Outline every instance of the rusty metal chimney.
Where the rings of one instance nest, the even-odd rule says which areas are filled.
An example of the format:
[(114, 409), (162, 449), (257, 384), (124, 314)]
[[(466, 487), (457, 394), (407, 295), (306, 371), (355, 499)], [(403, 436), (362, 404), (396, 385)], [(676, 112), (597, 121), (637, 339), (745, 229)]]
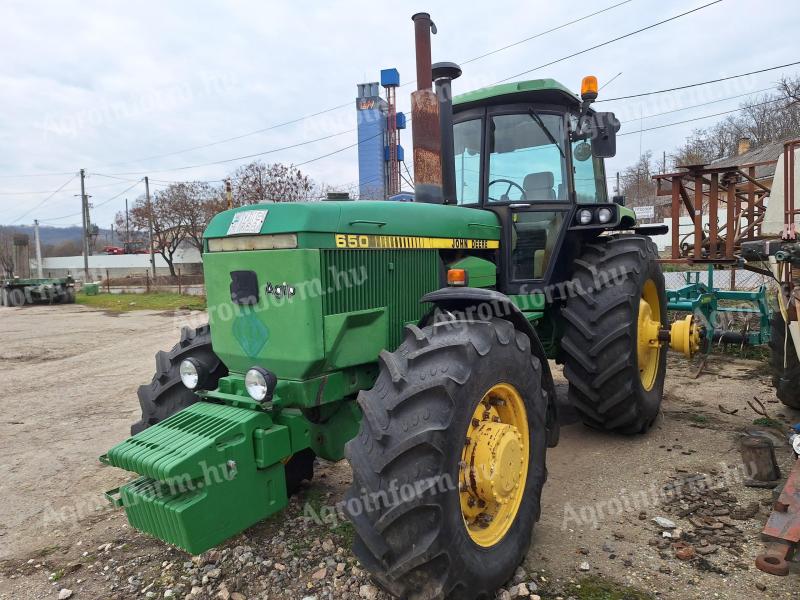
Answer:
[(443, 203), (440, 117), (438, 100), (432, 88), (431, 35), (437, 31), (428, 13), (418, 13), (412, 16), (415, 28), (416, 65), (417, 69), (417, 90), (411, 94), (411, 105), (413, 126), (412, 130), (415, 188), (415, 202)]

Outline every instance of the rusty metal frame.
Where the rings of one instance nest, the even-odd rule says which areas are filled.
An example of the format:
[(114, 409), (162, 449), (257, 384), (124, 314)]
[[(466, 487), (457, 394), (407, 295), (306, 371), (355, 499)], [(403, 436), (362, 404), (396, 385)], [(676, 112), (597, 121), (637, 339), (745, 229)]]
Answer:
[[(703, 164), (682, 166), (680, 171), (654, 176), (658, 196), (671, 196), (672, 242), (671, 258), (661, 260), (670, 263), (698, 263), (731, 264), (737, 262), (736, 253), (740, 248), (743, 241), (757, 239), (761, 234), (761, 229), (766, 209), (764, 202), (771, 189), (758, 181), (755, 176), (757, 166), (775, 164), (775, 160), (737, 166), (717, 167)], [(680, 235), (681, 204), (694, 224), (691, 233)], [(703, 214), (709, 217), (708, 228), (703, 227)]]
[(778, 499), (774, 504), (773, 509), (761, 534), (768, 540), (766, 550), (756, 558), (755, 564), (760, 570), (775, 575), (784, 576), (789, 574), (789, 566), (787, 559), (800, 541), (800, 460), (797, 460)]
[(783, 151), (784, 161), (784, 230), (782, 238), (788, 240), (797, 240), (797, 230), (795, 222), (795, 217), (800, 214), (800, 206), (797, 205), (795, 198), (795, 179), (794, 175), (795, 169), (795, 152), (800, 146), (800, 140), (785, 142)]

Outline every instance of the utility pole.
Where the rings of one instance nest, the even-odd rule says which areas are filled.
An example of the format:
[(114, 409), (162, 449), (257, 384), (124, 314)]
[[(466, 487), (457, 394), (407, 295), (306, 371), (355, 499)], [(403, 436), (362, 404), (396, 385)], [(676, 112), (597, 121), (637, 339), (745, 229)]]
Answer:
[(227, 201), (227, 209), (233, 209), (232, 191), (231, 182), (229, 178), (225, 182), (226, 195)]
[(37, 276), (39, 279), (43, 279), (42, 257), (41, 250), (40, 234), (39, 229), (39, 224), (38, 220), (34, 220), (34, 227), (37, 263)]
[(82, 221), (83, 227), (83, 247), (84, 269), (84, 283), (88, 283), (90, 278), (89, 275), (88, 259), (89, 251), (89, 215), (88, 198), (85, 192), (85, 169), (80, 169), (82, 211), (83, 217)]
[(153, 220), (152, 205), (149, 187), (149, 180), (148, 175), (144, 177), (146, 191), (146, 195), (148, 210), (149, 247), (150, 249), (150, 259), (152, 267), (152, 272), (154, 283), (156, 278), (156, 269), (153, 245)]
[(128, 200), (126, 197), (125, 202), (125, 242), (123, 243), (123, 247), (126, 253), (129, 251), (130, 243), (129, 217), (128, 206)]

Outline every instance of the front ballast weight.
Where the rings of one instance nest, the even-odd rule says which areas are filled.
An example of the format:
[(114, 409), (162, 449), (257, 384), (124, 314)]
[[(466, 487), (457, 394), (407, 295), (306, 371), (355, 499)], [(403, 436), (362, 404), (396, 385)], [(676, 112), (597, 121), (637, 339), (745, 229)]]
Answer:
[(278, 422), (267, 413), (231, 406), (198, 402), (117, 445), (100, 459), (104, 463), (141, 474), (134, 480), (106, 494), (116, 506), (123, 507), (132, 526), (194, 554), (199, 554), (284, 508), (288, 504), (283, 461), (288, 459), (294, 447), (308, 443), (308, 430), (293, 419), (284, 417)]

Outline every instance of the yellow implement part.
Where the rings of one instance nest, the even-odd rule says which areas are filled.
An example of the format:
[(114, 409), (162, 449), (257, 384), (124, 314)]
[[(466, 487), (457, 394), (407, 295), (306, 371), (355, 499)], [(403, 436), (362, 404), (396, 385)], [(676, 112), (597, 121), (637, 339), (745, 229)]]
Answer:
[(673, 323), (670, 330), (670, 346), (672, 350), (683, 353), (687, 358), (691, 358), (700, 348), (702, 339), (701, 330), (697, 324), (693, 315), (689, 315), (683, 319)]

